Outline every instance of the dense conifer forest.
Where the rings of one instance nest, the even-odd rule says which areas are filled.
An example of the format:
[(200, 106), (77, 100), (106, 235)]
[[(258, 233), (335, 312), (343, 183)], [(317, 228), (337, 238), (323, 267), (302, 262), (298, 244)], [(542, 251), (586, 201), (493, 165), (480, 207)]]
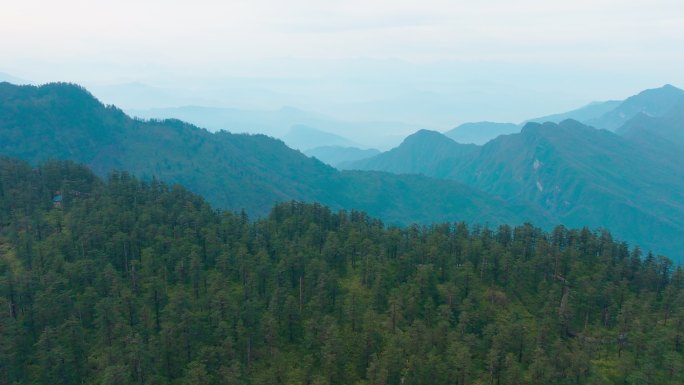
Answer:
[(70, 162), (48, 162), (35, 169), (19, 160), (0, 160), (0, 384), (358, 384), (497, 384), (684, 384), (684, 271), (664, 257), (641, 253), (602, 230), (557, 228), (547, 233), (531, 225), (491, 228), (454, 223), (391, 228), (359, 211), (332, 211), (322, 205), (293, 202), (276, 205), (268, 217), (254, 221), (242, 213), (216, 211), (196, 194), (153, 180), (144, 183), (121, 171), (102, 181), (84, 167)]

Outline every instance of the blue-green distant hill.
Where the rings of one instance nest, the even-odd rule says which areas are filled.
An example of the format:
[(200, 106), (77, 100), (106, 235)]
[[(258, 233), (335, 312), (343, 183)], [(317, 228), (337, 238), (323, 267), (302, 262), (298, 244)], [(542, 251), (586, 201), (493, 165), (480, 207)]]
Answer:
[(533, 220), (544, 224), (543, 216), (527, 209), (513, 206), (503, 200), (454, 181), (438, 180), (420, 176), (401, 176), (380, 172), (342, 172), (286, 146), (282, 141), (262, 135), (231, 134), (225, 131), (213, 133), (178, 120), (148, 121), (132, 119), (115, 107), (103, 105), (83, 88), (69, 84), (50, 84), (38, 87), (0, 83), (0, 155), (19, 158), (35, 164), (50, 159), (65, 159), (84, 163), (102, 177), (113, 170), (125, 170), (147, 180), (154, 177), (170, 183), (178, 183), (203, 196), (219, 209), (244, 210), (253, 215), (266, 215), (275, 202), (294, 200), (318, 202), (337, 208), (364, 210), (390, 223), (424, 223), (462, 220), (467, 222), (516, 223)]
[(381, 153), (380, 151), (375, 149), (363, 149), (356, 147), (332, 146), (320, 146), (303, 152), (308, 156), (314, 157), (321, 161), (334, 167), (339, 167), (344, 164), (372, 157)]
[[(561, 223), (574, 227), (607, 228), (620, 238), (681, 260), (684, 255), (684, 174), (681, 164), (681, 108), (675, 103), (659, 116), (652, 115), (662, 110), (654, 107), (633, 116), (613, 134), (570, 119), (560, 123), (528, 123), (520, 133), (500, 136), (482, 146), (460, 144), (437, 132), (422, 130), (409, 137), (397, 148), (344, 166), (359, 171), (340, 171), (288, 147), (282, 141), (262, 135), (231, 134), (225, 131), (214, 133), (177, 120), (145, 121), (132, 119), (115, 107), (103, 105), (82, 87), (66, 84), (51, 84), (39, 87), (1, 83), (0, 88), (0, 154), (39, 163), (48, 159), (68, 159), (86, 164), (99, 175), (105, 175), (113, 170), (126, 170), (146, 180), (154, 177), (170, 183), (179, 183), (204, 196), (217, 207), (234, 210), (244, 209), (251, 215), (265, 215), (274, 203), (293, 199), (321, 203), (336, 208), (364, 210), (391, 223), (399, 224), (462, 220), (467, 222), (514, 223), (533, 221), (542, 225)], [(676, 98), (679, 93), (673, 86), (658, 90)]]
[(515, 124), (511, 123), (481, 122), (477, 122), (475, 123), (466, 123), (444, 133), (444, 135), (459, 143), (468, 144), (476, 144), (481, 145), (501, 135), (505, 135), (519, 132), (521, 127)]
[(655, 117), (660, 117), (669, 113), (673, 108), (684, 103), (684, 90), (678, 88), (671, 85), (666, 85), (660, 88), (645, 90), (636, 95), (629, 97), (618, 105), (613, 109), (596, 118), (581, 120), (585, 123), (594, 127), (607, 129), (613, 131), (617, 130), (631, 119), (639, 114)]
[(520, 133), (501, 136), (481, 146), (459, 144), (439, 133), (422, 131), (408, 137), (399, 147), (371, 158), (347, 164), (350, 169), (385, 171), (400, 174), (420, 174), (431, 177), (455, 180), (515, 204), (541, 211), (553, 221), (572, 226), (606, 227), (623, 239), (679, 258), (684, 257), (684, 188), (684, 169), (681, 165), (682, 146), (682, 109), (676, 108), (663, 118), (648, 117), (642, 114), (632, 119), (621, 131), (622, 136), (609, 131), (596, 129), (573, 120), (556, 123), (528, 123)]
[(421, 174), (441, 178), (450, 174), (454, 164), (460, 164), (469, 160), (478, 152), (480, 147), (472, 144), (463, 144), (457, 143), (439, 132), (426, 130), (420, 130), (406, 138), (398, 147), (370, 158), (364, 159), (354, 162), (345, 163), (343, 167), (347, 169), (372, 170), (378, 170), (400, 174)]

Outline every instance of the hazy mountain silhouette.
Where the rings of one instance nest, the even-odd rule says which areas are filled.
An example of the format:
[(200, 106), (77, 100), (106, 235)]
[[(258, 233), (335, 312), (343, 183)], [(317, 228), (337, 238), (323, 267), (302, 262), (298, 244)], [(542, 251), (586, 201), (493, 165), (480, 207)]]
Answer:
[(323, 146), (359, 147), (359, 144), (341, 136), (312, 127), (304, 125), (296, 125), (291, 127), (287, 134), (286, 134), (281, 138), (289, 147), (303, 151)]
[[(390, 151), (353, 163), (353, 167), (372, 171), (341, 172), (288, 147), (281, 141), (262, 135), (238, 135), (225, 132), (212, 133), (177, 120), (145, 121), (132, 119), (115, 107), (103, 105), (82, 88), (66, 84), (52, 84), (39, 87), (2, 84), (0, 88), (0, 153), (36, 163), (50, 158), (69, 159), (85, 163), (102, 176), (114, 169), (126, 170), (147, 179), (154, 177), (173, 183), (180, 183), (205, 196), (218, 207), (238, 210), (244, 208), (253, 214), (264, 214), (274, 202), (293, 199), (321, 202), (332, 207), (364, 210), (393, 223), (427, 222), (457, 220), (499, 223), (529, 220), (545, 223), (561, 222), (570, 226), (606, 227), (623, 239), (681, 259), (684, 248), (684, 175), (675, 149), (680, 138), (682, 108), (675, 104), (660, 117), (637, 114), (616, 133), (598, 129), (570, 120), (561, 123), (527, 124), (520, 133), (500, 136), (482, 146), (459, 144), (437, 132), (422, 130), (406, 138), (400, 146)], [(637, 103), (633, 100), (618, 107), (624, 109)], [(394, 175), (379, 171), (423, 175)], [(665, 93), (677, 95), (677, 91), (666, 88)], [(648, 111), (661, 111), (653, 106)]]
[(570, 119), (576, 120), (581, 122), (585, 122), (590, 120), (599, 118), (605, 114), (613, 110), (620, 105), (623, 101), (607, 101), (603, 102), (593, 102), (577, 109), (562, 113), (554, 114), (528, 120), (527, 122), (536, 122), (540, 123), (549, 122), (559, 123), (565, 120)]
[(327, 126), (334, 124), (330, 119), (292, 107), (284, 107), (273, 110), (250, 110), (234, 108), (195, 106), (184, 106), (171, 108), (157, 108), (145, 110), (128, 110), (127, 112), (134, 116), (149, 119), (166, 119), (171, 118), (185, 121), (213, 131), (225, 130), (234, 133), (259, 133), (277, 137), (284, 136), (292, 126), (300, 124), (312, 126)]
[(463, 144), (457, 143), (439, 132), (426, 130), (421, 130), (409, 136), (397, 147), (391, 150), (370, 158), (348, 163), (341, 165), (345, 169), (376, 170), (402, 174), (421, 174), (436, 177), (443, 177), (451, 172), (454, 167), (472, 158), (479, 150), (478, 146), (471, 144)]
[(372, 157), (381, 153), (376, 149), (362, 149), (355, 147), (331, 146), (321, 146), (304, 151), (305, 155), (316, 158), (321, 161), (334, 167), (338, 167), (344, 164)]
[[(593, 102), (587, 105), (571, 111), (544, 116), (527, 120), (525, 123), (532, 122), (543, 123), (548, 122), (559, 123), (569, 118), (598, 128), (602, 128), (614, 131), (634, 117), (640, 114), (657, 117), (662, 116), (669, 112), (674, 106), (679, 105), (684, 101), (684, 91), (671, 85), (666, 85), (656, 89), (646, 90), (623, 101), (615, 101)], [(445, 133), (449, 137), (460, 143), (472, 143), (481, 145), (501, 135), (519, 132), (522, 126), (506, 123), (478, 122), (480, 123), (466, 123)]]
[(27, 80), (19, 78), (3, 72), (0, 72), (0, 82), (7, 82), (15, 84), (30, 84), (31, 82)]
[(520, 126), (512, 123), (478, 122), (474, 123), (466, 123), (444, 133), (444, 135), (459, 143), (470, 144), (476, 144), (481, 145), (501, 135), (516, 133), (520, 131)]
[(275, 202), (289, 200), (317, 201), (332, 207), (364, 210), (391, 223), (402, 223), (464, 220), (495, 223), (518, 223), (528, 220), (544, 223), (543, 216), (524, 208), (517, 207), (454, 181), (441, 181), (418, 176), (399, 176), (376, 172), (341, 172), (288, 147), (282, 141), (262, 135), (231, 134), (225, 131), (214, 133), (177, 120), (145, 121), (132, 119), (115, 107), (103, 105), (83, 88), (68, 84), (51, 84), (39, 87), (0, 83), (0, 154), (27, 160), (34, 164), (49, 159), (68, 159), (86, 164), (99, 175), (105, 175), (114, 169), (129, 171), (145, 179), (155, 177), (171, 183), (179, 183), (204, 196), (217, 207), (236, 210), (245, 209), (252, 215), (265, 215)]
[(672, 158), (673, 163), (682, 159), (682, 153), (684, 150), (684, 101), (671, 109), (670, 112), (660, 117), (649, 116), (643, 113), (639, 113), (616, 131), (618, 134), (640, 146), (645, 147), (655, 152), (660, 152), (662, 156)]
[(607, 129), (612, 131), (616, 130), (638, 114), (657, 117), (663, 116), (670, 112), (675, 106), (680, 105), (684, 102), (684, 91), (669, 84), (659, 88), (644, 90), (638, 94), (628, 98), (622, 102), (615, 108), (599, 117), (592, 119), (583, 120), (583, 122), (594, 127)]
[[(178, 119), (214, 131), (224, 130), (234, 133), (242, 133), (263, 134), (279, 138), (286, 138), (293, 126), (305, 126), (310, 127), (339, 136), (340, 132), (354, 134), (363, 145), (354, 144), (355, 147), (376, 146), (387, 148), (399, 143), (401, 139), (401, 133), (396, 138), (396, 133), (411, 132), (419, 126), (397, 122), (385, 121), (345, 121), (325, 115), (303, 110), (289, 106), (271, 110), (263, 109), (248, 109), (192, 105), (190, 106), (144, 109), (130, 109), (124, 110), (130, 115), (146, 119)], [(312, 148), (331, 144), (325, 141), (301, 149), (307, 150)], [(357, 142), (349, 139), (346, 145)]]

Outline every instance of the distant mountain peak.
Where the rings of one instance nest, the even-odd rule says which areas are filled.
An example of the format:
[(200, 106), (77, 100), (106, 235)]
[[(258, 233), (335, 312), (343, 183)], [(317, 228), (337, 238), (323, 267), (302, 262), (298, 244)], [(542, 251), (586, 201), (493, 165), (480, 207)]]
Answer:
[[(525, 124), (521, 130), (521, 134), (525, 135), (531, 133), (538, 132), (539, 130), (542, 126), (542, 123), (541, 123), (535, 122), (529, 122)], [(543, 124), (548, 125), (548, 124), (555, 125), (555, 123), (549, 122), (548, 122), (543, 123)]]
[(442, 134), (436, 131), (427, 129), (420, 129), (413, 134), (416, 135), (433, 135), (438, 134), (436, 135), (442, 136)]
[(520, 127), (518, 125), (511, 123), (505, 123), (486, 121), (479, 122), (465, 123), (455, 128), (444, 133), (444, 135), (457, 142), (457, 143), (482, 145), (495, 138), (502, 135), (506, 135), (516, 133), (520, 131)]
[(661, 89), (673, 89), (681, 91), (683, 91), (677, 87), (669, 83), (662, 86)]
[(587, 126), (581, 122), (577, 120), (573, 119), (569, 118), (571, 119), (565, 119), (557, 125), (563, 128), (579, 128), (579, 127), (583, 128), (587, 128)]
[(598, 118), (586, 121), (587, 124), (597, 127), (615, 131), (639, 113), (643, 113), (649, 116), (658, 117), (664, 116), (670, 112), (672, 108), (680, 104), (684, 101), (684, 90), (678, 88), (670, 84), (667, 84), (662, 87), (644, 90), (639, 93), (628, 98), (614, 109)]
[(50, 104), (66, 113), (72, 114), (74, 116), (80, 116), (80, 120), (87, 120), (86, 116), (92, 116), (106, 110), (110, 110), (111, 117), (122, 118), (124, 115), (122, 111), (112, 106), (106, 106), (89, 91), (85, 88), (77, 84), (64, 82), (51, 82), (39, 86), (31, 85), (16, 85), (8, 83), (0, 83), (0, 103), (5, 101), (20, 100), (25, 101), (31, 98), (38, 100), (42, 100), (42, 103)]
[(282, 137), (282, 139), (289, 147), (304, 151), (319, 147), (326, 146), (359, 147), (364, 147), (361, 145), (356, 143), (351, 140), (336, 134), (318, 129), (304, 124), (296, 124), (291, 127), (287, 134)]
[(452, 143), (452, 140), (441, 133), (436, 131), (425, 129), (421, 129), (406, 137), (403, 142), (407, 144), (421, 142), (429, 141), (433, 142), (435, 141), (442, 142), (446, 140)]
[(628, 101), (631, 99), (636, 99), (646, 97), (661, 96), (680, 96), (684, 95), (684, 90), (681, 89), (670, 84), (666, 84), (660, 87), (649, 89), (644, 90), (637, 94), (625, 100)]
[(540, 123), (534, 122), (529, 122), (525, 124), (520, 133), (523, 137), (548, 138), (546, 139), (573, 136), (575, 136), (588, 130), (594, 131), (596, 129), (573, 119), (566, 119), (559, 123), (549, 122)]

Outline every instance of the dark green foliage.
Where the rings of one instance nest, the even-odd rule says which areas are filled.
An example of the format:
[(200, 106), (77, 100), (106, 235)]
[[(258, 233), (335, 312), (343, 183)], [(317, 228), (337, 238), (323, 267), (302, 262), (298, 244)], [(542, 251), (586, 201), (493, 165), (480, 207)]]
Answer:
[[(103, 177), (113, 170), (125, 170), (147, 181), (155, 177), (168, 183), (178, 183), (203, 196), (215, 207), (239, 211), (244, 208), (251, 216), (265, 216), (275, 203), (294, 199), (309, 202), (320, 202), (336, 209), (340, 208), (364, 210), (392, 223), (402, 223), (462, 220), (467, 222), (518, 223), (539, 218), (532, 212), (516, 209), (502, 201), (453, 181), (439, 181), (413, 176), (399, 176), (383, 173), (353, 173), (341, 172), (284, 145), (281, 141), (261, 135), (235, 135), (224, 131), (213, 133), (176, 120), (156, 121), (141, 121), (132, 119), (113, 106), (104, 106), (85, 90), (70, 84), (50, 84), (38, 87), (0, 83), (0, 154), (26, 160), (35, 165), (49, 159), (70, 160), (85, 164)], [(379, 199), (366, 199), (368, 193)], [(469, 202), (470, 206), (460, 206), (464, 202)]]
[[(682, 384), (684, 377), (684, 271), (665, 258), (631, 250), (604, 231), (556, 229), (548, 233), (530, 225), (492, 228), (459, 224), (391, 228), (359, 211), (332, 211), (320, 205), (291, 202), (274, 206), (269, 217), (253, 222), (243, 214), (213, 211), (204, 200), (180, 187), (170, 187), (155, 180), (141, 182), (124, 173), (114, 173), (103, 183), (80, 165), (52, 161), (34, 170), (25, 163), (3, 159), (0, 167), (0, 383), (99, 384), (642, 384)], [(62, 207), (55, 207), (51, 200), (57, 190), (65, 197)]]

